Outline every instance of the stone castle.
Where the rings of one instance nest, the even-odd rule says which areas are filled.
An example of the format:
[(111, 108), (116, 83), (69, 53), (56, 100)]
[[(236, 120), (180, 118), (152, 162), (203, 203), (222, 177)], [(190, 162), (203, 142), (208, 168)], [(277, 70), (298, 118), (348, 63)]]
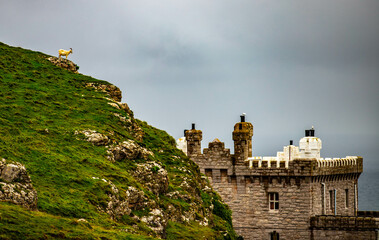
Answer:
[(344, 158), (320, 158), (322, 143), (320, 139), (315, 136), (315, 129), (305, 130), (305, 136), (300, 140), (298, 148), (290, 140), (290, 145), (284, 147), (283, 152), (278, 152), (276, 157), (252, 157), (252, 148), (253, 125), (245, 120), (245, 116), (241, 115), (241, 122), (235, 124), (233, 133), (234, 149), (234, 154), (230, 154), (230, 149), (226, 149), (223, 142), (216, 139), (201, 152), (202, 131), (195, 129), (194, 123), (191, 130), (185, 130), (185, 138), (178, 139), (178, 147), (184, 151), (200, 168), (201, 172), (207, 176), (213, 187), (230, 207), (233, 212), (233, 224), (236, 232), (247, 239), (378, 239), (378, 233), (379, 217), (378, 212), (358, 212), (358, 179), (363, 170), (363, 158), (356, 156), (348, 156)]

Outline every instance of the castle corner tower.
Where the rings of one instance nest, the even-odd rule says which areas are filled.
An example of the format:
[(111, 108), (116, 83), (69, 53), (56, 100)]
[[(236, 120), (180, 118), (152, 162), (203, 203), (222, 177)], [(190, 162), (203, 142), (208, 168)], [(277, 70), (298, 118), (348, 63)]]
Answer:
[(252, 157), (252, 143), (253, 129), (253, 125), (250, 123), (245, 121), (245, 114), (243, 114), (239, 117), (241, 117), (241, 122), (235, 124), (233, 133), (234, 149), (234, 164), (237, 165), (244, 165), (245, 161), (248, 157)]
[(195, 125), (196, 124), (192, 123), (192, 129), (190, 130), (186, 130), (185, 132), (185, 136), (187, 143), (187, 155), (190, 157), (196, 155), (201, 154), (201, 146), (202, 136), (202, 132), (201, 130), (197, 130), (195, 129)]

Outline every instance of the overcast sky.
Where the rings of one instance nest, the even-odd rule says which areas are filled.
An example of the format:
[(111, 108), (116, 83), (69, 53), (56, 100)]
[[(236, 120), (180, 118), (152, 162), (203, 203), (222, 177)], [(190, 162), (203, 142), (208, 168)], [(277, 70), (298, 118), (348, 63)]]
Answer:
[(80, 72), (116, 84), (123, 91), (123, 102), (127, 102), (138, 118), (166, 131), (176, 138), (181, 137), (184, 129), (190, 128), (193, 121), (203, 132), (203, 148), (216, 137), (225, 142), (228, 148), (233, 148), (232, 131), (242, 112), (247, 114), (246, 120), (254, 124), (253, 155), (259, 156), (274, 155), (292, 139), (297, 143), (306, 129), (314, 125), (317, 134), (323, 141), (322, 157), (343, 157), (347, 155), (360, 155), (364, 157), (365, 170), (374, 169), (379, 170), (378, 148), (379, 96), (379, 1), (353, 0), (303, 0), (299, 1), (233, 0), (188, 0), (82, 1), (11, 1), (0, 0), (0, 41), (13, 46), (19, 46), (57, 56), (58, 49), (73, 49), (74, 53), (68, 57), (80, 66)]

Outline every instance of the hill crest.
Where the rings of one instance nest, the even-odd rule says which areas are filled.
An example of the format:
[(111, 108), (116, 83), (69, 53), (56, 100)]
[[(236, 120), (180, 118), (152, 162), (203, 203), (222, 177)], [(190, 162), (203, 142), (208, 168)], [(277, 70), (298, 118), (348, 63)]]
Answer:
[(8, 46), (0, 42), (0, 80), (2, 87), (0, 91), (0, 126), (0, 156), (8, 161), (17, 162), (25, 166), (38, 196), (37, 211), (30, 211), (22, 207), (4, 202), (0, 202), (0, 239), (16, 239), (20, 236), (31, 239), (46, 238), (90, 239), (94, 238), (113, 239), (143, 239), (156, 238), (179, 239), (236, 239), (230, 220), (230, 211), (217, 194), (212, 191), (206, 179), (201, 176), (198, 167), (176, 148), (174, 139), (166, 133), (134, 118), (133, 113), (126, 103), (121, 103), (121, 91), (116, 87), (104, 81), (80, 74), (76, 74), (56, 66), (47, 60), (50, 56), (37, 52)]

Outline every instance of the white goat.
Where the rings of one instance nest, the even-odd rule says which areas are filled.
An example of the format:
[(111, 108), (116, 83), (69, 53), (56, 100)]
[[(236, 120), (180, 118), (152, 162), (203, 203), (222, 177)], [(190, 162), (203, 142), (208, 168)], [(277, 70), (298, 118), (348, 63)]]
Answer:
[(59, 58), (61, 58), (61, 56), (66, 56), (66, 60), (68, 56), (70, 53), (74, 53), (73, 52), (71, 47), (69, 51), (68, 51), (61, 49), (57, 52), (59, 52)]

